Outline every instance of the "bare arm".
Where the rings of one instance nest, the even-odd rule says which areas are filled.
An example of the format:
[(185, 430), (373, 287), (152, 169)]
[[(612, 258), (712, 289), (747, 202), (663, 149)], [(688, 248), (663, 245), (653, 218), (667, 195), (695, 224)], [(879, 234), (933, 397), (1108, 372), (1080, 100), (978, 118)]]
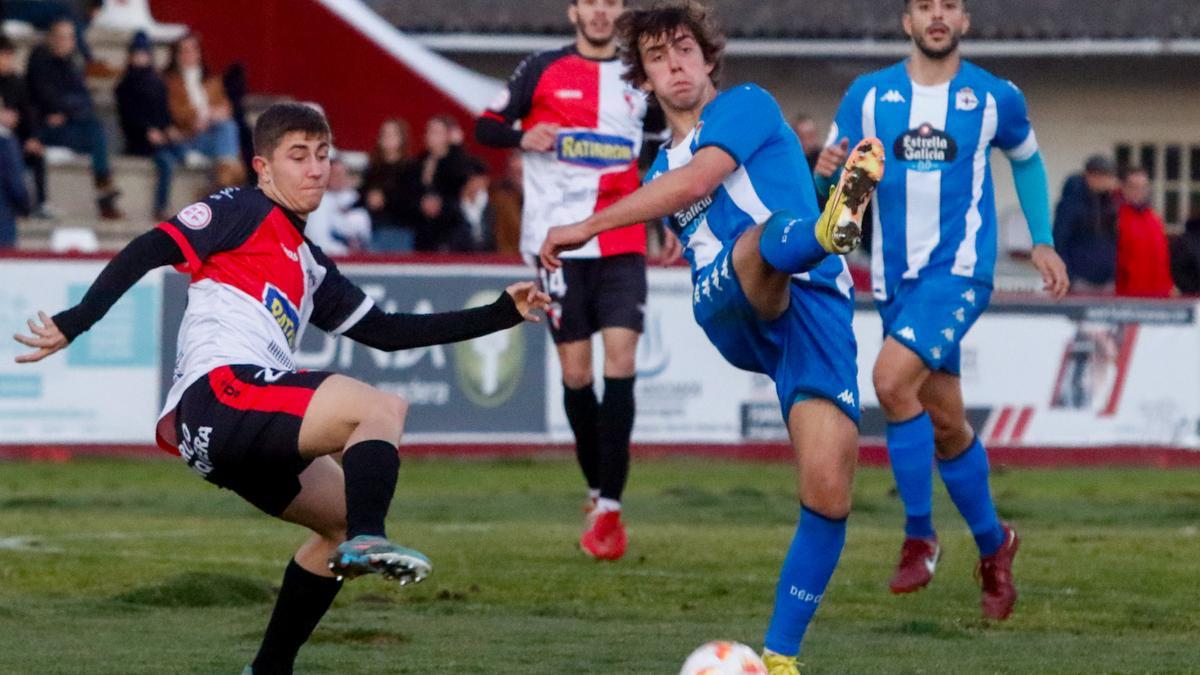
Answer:
[(541, 263), (549, 269), (557, 269), (560, 265), (558, 257), (561, 252), (579, 247), (602, 232), (671, 215), (711, 195), (737, 167), (736, 161), (726, 152), (716, 147), (705, 147), (695, 154), (688, 164), (668, 172), (653, 180), (615, 204), (594, 214), (585, 220), (572, 225), (551, 228), (540, 252)]

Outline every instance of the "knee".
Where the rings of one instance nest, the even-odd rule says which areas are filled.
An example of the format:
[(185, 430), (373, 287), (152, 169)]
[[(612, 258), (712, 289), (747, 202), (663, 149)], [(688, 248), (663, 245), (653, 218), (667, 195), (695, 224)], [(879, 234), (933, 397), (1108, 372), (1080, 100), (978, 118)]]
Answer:
[(911, 385), (896, 374), (877, 366), (873, 373), (873, 382), (877, 397), (885, 412), (904, 408), (917, 399)]
[(934, 422), (934, 438), (937, 457), (942, 460), (954, 459), (963, 453), (970, 445), (972, 438), (972, 430), (966, 425), (960, 422), (949, 424)]
[(369, 409), (364, 416), (364, 419), (369, 419), (375, 422), (383, 422), (399, 430), (403, 427), (409, 407), (408, 400), (401, 396), (380, 392), (372, 401)]
[(563, 383), (566, 387), (575, 390), (584, 388), (592, 385), (593, 381), (593, 374), (590, 366), (582, 367), (576, 364), (570, 364), (563, 361), (562, 366)]
[(635, 348), (606, 351), (604, 372), (606, 377), (619, 378), (624, 378), (633, 377), (636, 372), (636, 346)]

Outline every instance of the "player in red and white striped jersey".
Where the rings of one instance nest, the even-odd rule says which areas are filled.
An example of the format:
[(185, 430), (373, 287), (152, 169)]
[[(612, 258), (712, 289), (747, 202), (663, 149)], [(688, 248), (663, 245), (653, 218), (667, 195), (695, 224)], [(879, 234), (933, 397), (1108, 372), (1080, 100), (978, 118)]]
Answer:
[[(262, 114), (255, 128), (255, 168), (260, 177), (258, 190), (224, 190), (184, 209), (180, 214), (134, 240), (108, 264), (77, 306), (28, 325), (32, 335), (17, 335), (17, 341), (37, 351), (18, 357), (17, 362), (36, 362), (60, 350), (102, 318), (112, 305), (150, 270), (170, 264), (191, 275), (187, 309), (180, 332), (175, 380), (158, 426), (159, 443), (180, 456), (209, 482), (233, 491), (268, 514), (309, 528), (314, 533), (290, 562), (262, 646), (249, 672), (290, 674), (297, 653), (339, 592), (342, 577), (376, 572), (405, 583), (421, 580), (432, 568), (423, 554), (388, 542), (383, 525), (398, 478), (400, 440), (407, 409), (406, 401), (339, 374), (297, 371), (293, 356), (307, 324), (388, 351), (469, 339), (517, 325), (550, 302), (531, 282), (513, 284), (490, 306), (441, 314), (413, 315), (384, 313), (303, 235), (306, 216), (317, 208), (329, 182), (331, 132), (322, 114), (304, 105), (279, 103)], [(340, 467), (331, 455), (343, 453)]]
[[(645, 94), (622, 79), (626, 68), (617, 57), (614, 24), (624, 9), (624, 0), (571, 0), (567, 15), (576, 30), (575, 44), (529, 56), (515, 70), (505, 90), (477, 122), (476, 137), (484, 145), (521, 149), (525, 155), (521, 252), (534, 263), (550, 227), (581, 221), (639, 188), (638, 162), (648, 104)], [(629, 471), (629, 442), (634, 420), (635, 353), (643, 327), (646, 296), (646, 229), (642, 223), (604, 233), (580, 248), (565, 254), (562, 269), (541, 271), (542, 288), (551, 295), (550, 326), (562, 366), (565, 410), (576, 441), (576, 453), (589, 488), (588, 526), (579, 544), (593, 557), (616, 560), (624, 554), (626, 539), (620, 516), (620, 502)], [(600, 331), (604, 346), (604, 394), (599, 401), (594, 389), (591, 338)], [(668, 259), (678, 258), (678, 241), (667, 233)]]

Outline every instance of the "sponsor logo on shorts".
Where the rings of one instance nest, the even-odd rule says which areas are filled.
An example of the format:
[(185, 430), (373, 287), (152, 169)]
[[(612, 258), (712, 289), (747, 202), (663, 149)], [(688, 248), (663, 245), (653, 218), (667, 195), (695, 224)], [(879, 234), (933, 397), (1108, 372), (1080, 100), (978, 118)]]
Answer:
[(199, 426), (194, 437), (186, 424), (181, 424), (180, 435), (180, 441), (178, 447), (181, 456), (193, 470), (206, 478), (214, 470), (209, 456), (209, 450), (213, 428), (208, 426)]
[(956, 334), (955, 330), (952, 328), (946, 328), (941, 332), (947, 341), (953, 342), (955, 338)]
[(852, 392), (848, 389), (840, 393), (837, 397), (838, 400), (849, 406), (856, 406), (855, 398)]
[(294, 349), (299, 326), (299, 313), (296, 308), (279, 289), (270, 284), (265, 284), (262, 301), (283, 332), (289, 346)]
[(556, 144), (556, 152), (558, 160), (564, 163), (594, 169), (607, 169), (617, 167), (627, 167), (636, 159), (633, 140), (624, 137), (584, 131), (559, 133)]
[[(498, 332), (454, 345), (455, 367), (458, 381), (466, 397), (477, 406), (487, 408), (499, 407), (511, 399), (518, 389), (524, 369), (526, 354), (524, 331), (518, 328)], [(467, 300), (465, 307), (469, 308), (490, 304), (499, 293), (499, 289), (488, 289), (476, 293)]]
[(977, 296), (974, 290), (968, 290), (964, 294), (960, 297), (974, 307), (976, 303)]
[(897, 335), (902, 338), (911, 342), (915, 342), (917, 338), (916, 337), (915, 330), (911, 326), (907, 326), (897, 331)]
[(186, 207), (178, 213), (177, 220), (190, 229), (199, 231), (205, 228), (211, 223), (213, 214), (210, 206), (203, 202), (197, 202)]
[(960, 307), (955, 310), (954, 315), (955, 319), (960, 323), (965, 323), (965, 308)]

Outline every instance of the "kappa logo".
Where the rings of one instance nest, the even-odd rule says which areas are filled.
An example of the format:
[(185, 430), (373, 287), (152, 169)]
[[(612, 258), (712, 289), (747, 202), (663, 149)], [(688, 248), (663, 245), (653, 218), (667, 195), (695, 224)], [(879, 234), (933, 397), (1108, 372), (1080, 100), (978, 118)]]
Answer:
[(960, 323), (965, 323), (965, 308), (961, 307), (955, 310), (953, 314), (956, 320)]
[(971, 111), (976, 110), (979, 104), (979, 100), (972, 89), (968, 87), (964, 87), (957, 92), (955, 106), (957, 111)]
[(896, 332), (902, 338), (911, 342), (915, 342), (917, 338), (916, 337), (915, 330), (911, 326), (907, 326)]
[(951, 342), (954, 341), (956, 334), (954, 328), (947, 328), (942, 331), (942, 335), (944, 336), (946, 340)]
[(933, 347), (930, 351), (931, 355), (934, 360), (940, 360), (942, 357), (942, 347)]
[(887, 103), (897, 103), (902, 104), (907, 102), (906, 99), (898, 90), (892, 89), (887, 92), (880, 100)]
[(204, 229), (211, 223), (213, 215), (211, 207), (207, 204), (203, 202), (197, 202), (186, 207), (180, 211), (177, 217), (178, 221), (190, 229), (199, 231)]
[(855, 398), (852, 392), (847, 389), (840, 393), (836, 398), (844, 403), (849, 406), (856, 406)]
[(960, 297), (973, 306), (976, 304), (976, 294), (974, 290), (968, 290)]

